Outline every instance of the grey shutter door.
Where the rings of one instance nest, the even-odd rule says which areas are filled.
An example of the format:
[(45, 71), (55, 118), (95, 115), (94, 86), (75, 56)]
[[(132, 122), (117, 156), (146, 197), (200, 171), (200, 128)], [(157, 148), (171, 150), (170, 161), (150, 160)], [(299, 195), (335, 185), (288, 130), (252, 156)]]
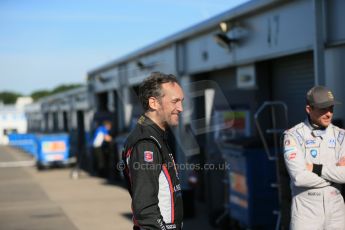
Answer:
[(305, 107), (305, 97), (306, 93), (314, 84), (314, 73), (313, 56), (311, 52), (300, 54), (277, 59), (272, 61), (272, 73), (273, 77), (272, 82), (273, 90), (273, 99), (283, 101), (287, 104), (288, 108), (288, 113), (289, 127), (290, 127), (304, 120), (306, 116)]

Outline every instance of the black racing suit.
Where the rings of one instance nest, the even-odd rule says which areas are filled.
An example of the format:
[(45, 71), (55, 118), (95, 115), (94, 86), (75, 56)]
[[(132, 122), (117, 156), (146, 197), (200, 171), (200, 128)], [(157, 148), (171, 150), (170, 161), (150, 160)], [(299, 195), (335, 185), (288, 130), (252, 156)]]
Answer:
[(125, 164), (125, 168), (124, 172), (128, 185), (129, 192), (132, 198), (132, 206), (134, 229), (182, 229), (183, 207), (181, 189), (177, 172), (173, 156), (167, 143), (166, 133), (157, 125), (147, 117), (143, 115), (139, 119), (136, 127), (131, 133), (127, 139), (123, 153), (123, 160)]

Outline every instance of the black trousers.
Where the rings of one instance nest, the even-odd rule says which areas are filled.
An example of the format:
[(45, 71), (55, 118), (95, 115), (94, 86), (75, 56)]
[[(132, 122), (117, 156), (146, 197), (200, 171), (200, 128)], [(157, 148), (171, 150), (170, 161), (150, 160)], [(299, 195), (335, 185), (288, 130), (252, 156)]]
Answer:
[(109, 162), (109, 148), (103, 147), (98, 147), (93, 149), (93, 169), (95, 173), (99, 176), (103, 177), (107, 177), (108, 168), (107, 166)]

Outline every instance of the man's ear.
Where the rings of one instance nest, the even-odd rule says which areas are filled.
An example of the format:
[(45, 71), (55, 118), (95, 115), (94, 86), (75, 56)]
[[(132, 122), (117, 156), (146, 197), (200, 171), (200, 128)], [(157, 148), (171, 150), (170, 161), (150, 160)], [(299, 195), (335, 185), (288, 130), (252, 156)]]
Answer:
[(158, 102), (157, 98), (153, 97), (150, 97), (148, 100), (149, 104), (148, 102), (150, 110), (157, 110), (159, 105), (159, 100)]
[(310, 105), (306, 105), (306, 110), (307, 114), (311, 114), (310, 113), (312, 109)]

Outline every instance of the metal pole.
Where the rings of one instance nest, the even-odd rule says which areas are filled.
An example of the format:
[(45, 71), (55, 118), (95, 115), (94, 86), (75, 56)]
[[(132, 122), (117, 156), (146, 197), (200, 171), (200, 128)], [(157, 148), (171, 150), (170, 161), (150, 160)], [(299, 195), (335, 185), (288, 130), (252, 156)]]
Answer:
[(325, 85), (325, 61), (324, 52), (325, 33), (324, 16), (323, 8), (324, 1), (322, 0), (314, 0), (313, 2), (314, 18), (314, 28), (315, 32), (314, 49), (314, 61), (315, 81), (315, 85)]

